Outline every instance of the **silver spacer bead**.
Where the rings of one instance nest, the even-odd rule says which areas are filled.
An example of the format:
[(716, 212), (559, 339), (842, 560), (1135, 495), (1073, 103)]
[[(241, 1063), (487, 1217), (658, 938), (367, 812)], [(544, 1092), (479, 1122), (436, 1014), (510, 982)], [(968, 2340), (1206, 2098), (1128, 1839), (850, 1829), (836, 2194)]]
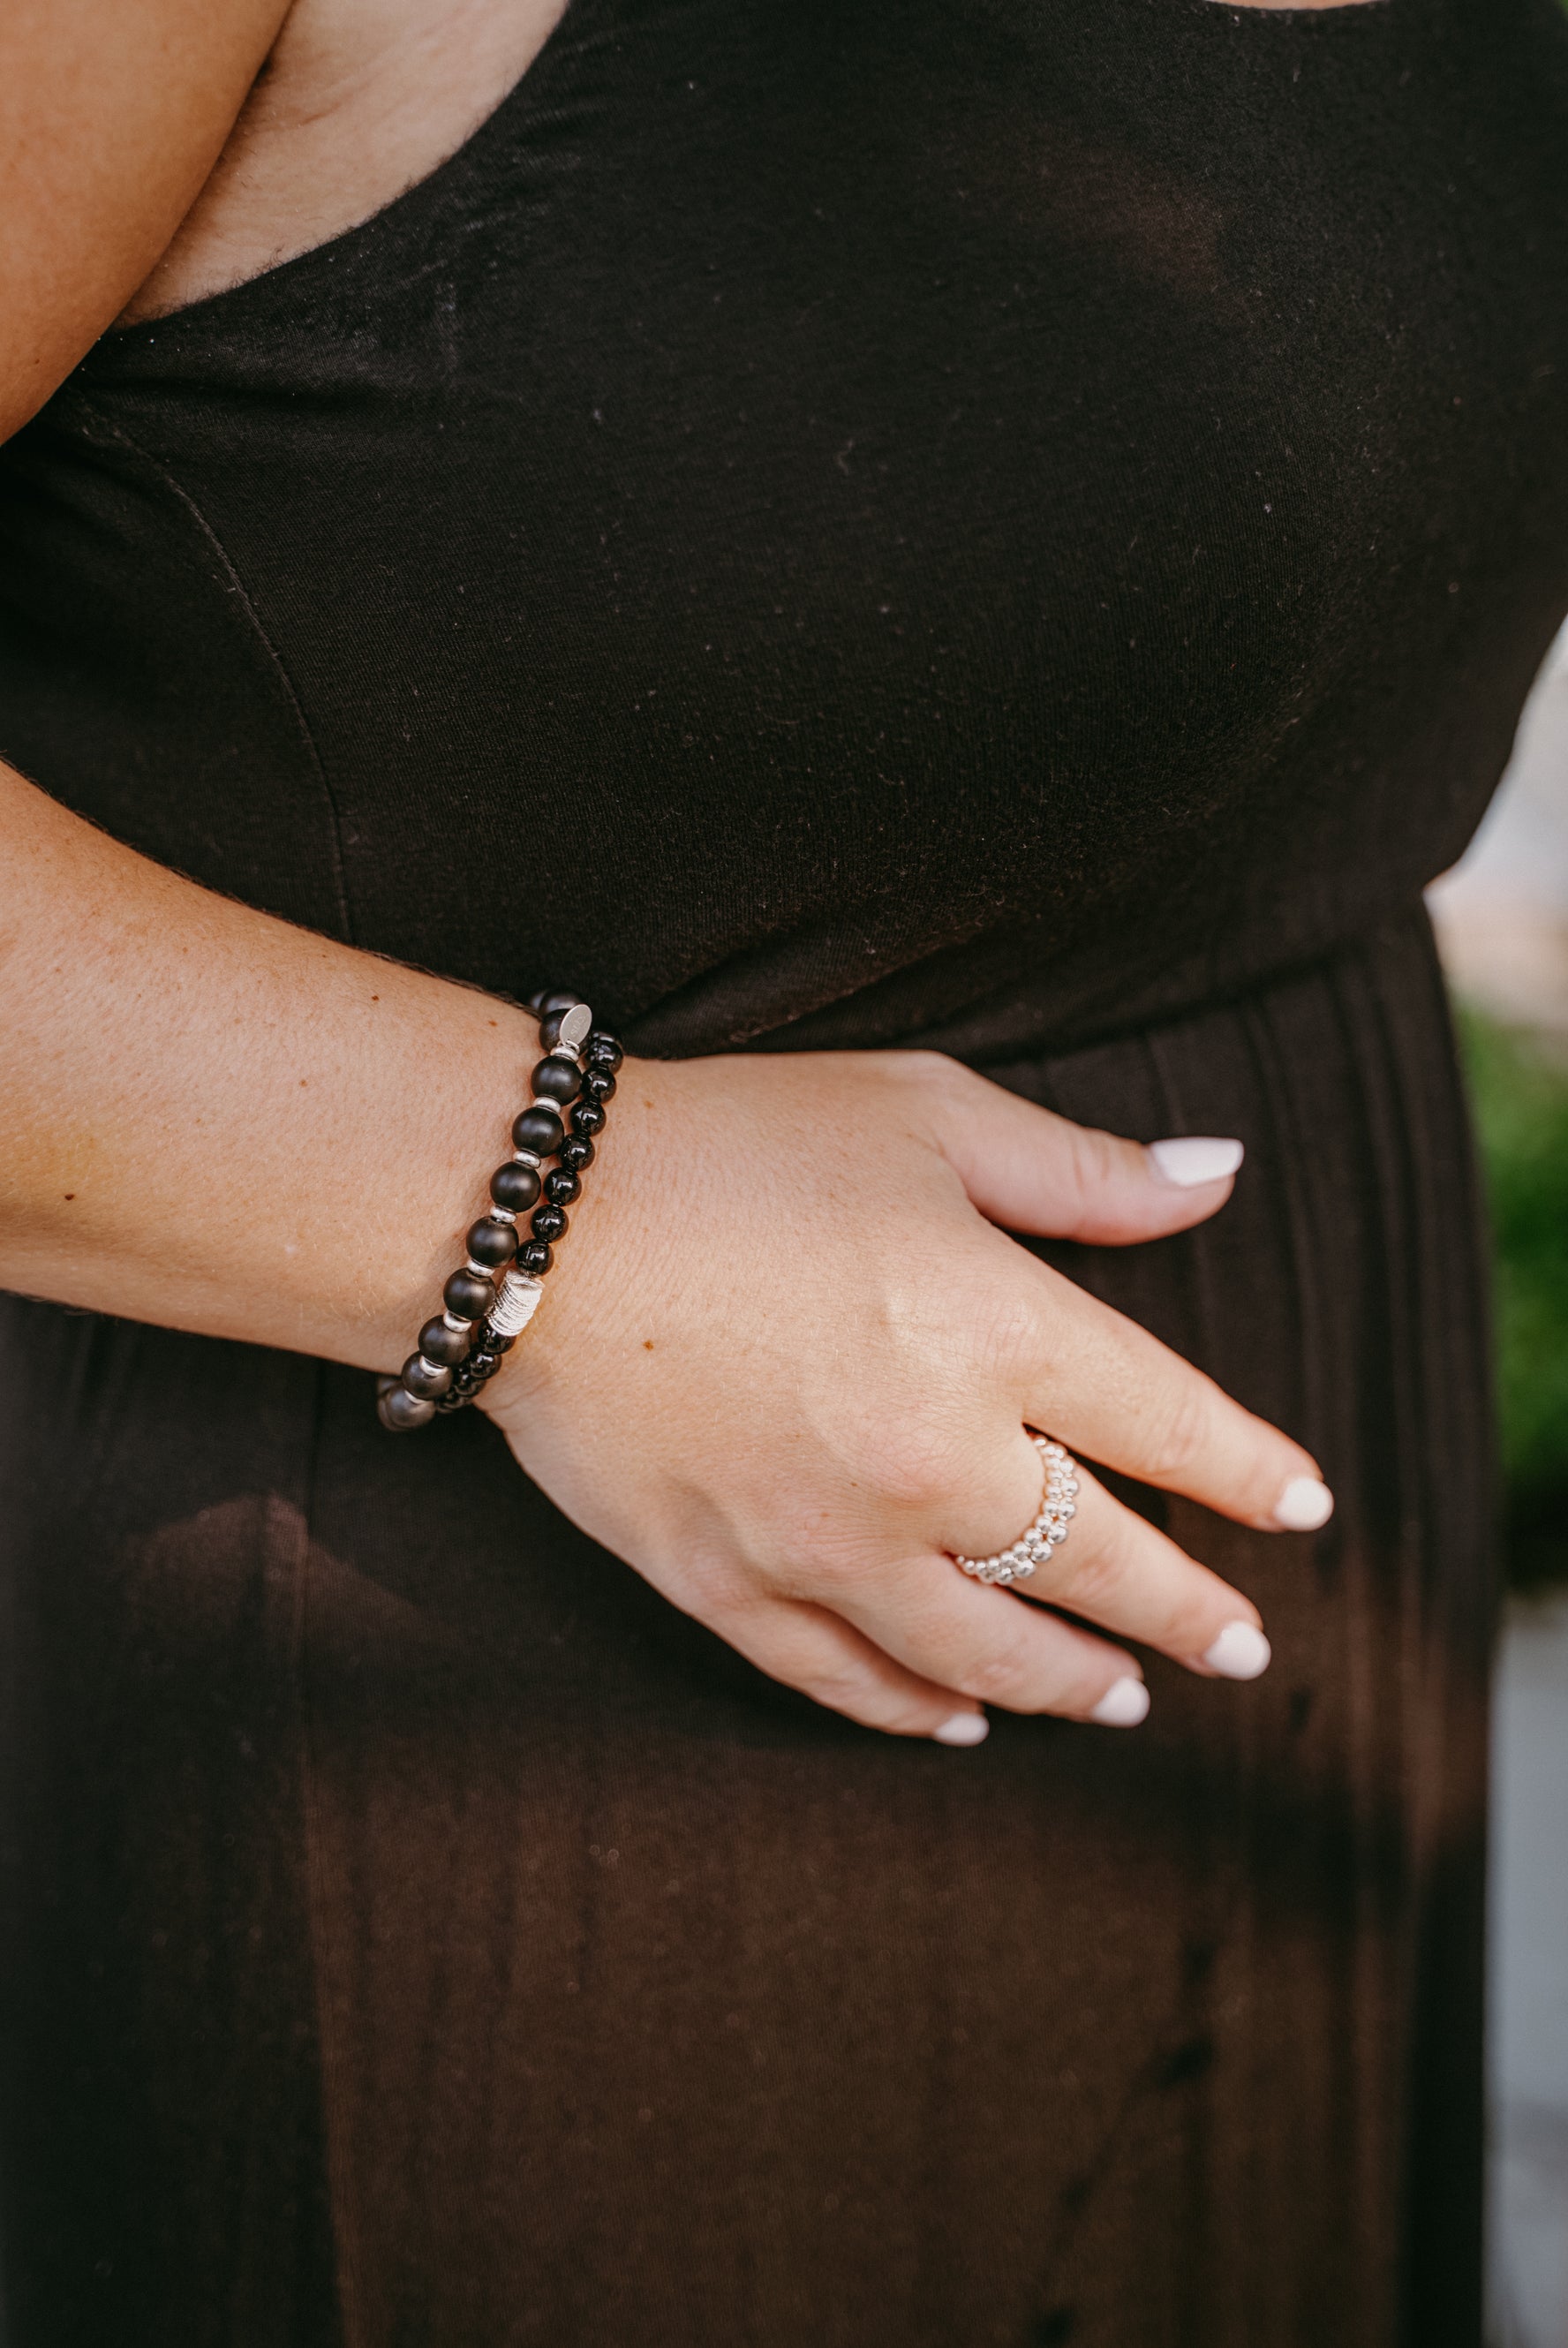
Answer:
[(487, 1218), (510, 1225), (516, 1225), (518, 1220), (517, 1211), (500, 1205), (492, 1203), (487, 1211)]
[(542, 1162), (538, 1154), (528, 1149), (518, 1148), (513, 1151), (513, 1162), (538, 1169)]

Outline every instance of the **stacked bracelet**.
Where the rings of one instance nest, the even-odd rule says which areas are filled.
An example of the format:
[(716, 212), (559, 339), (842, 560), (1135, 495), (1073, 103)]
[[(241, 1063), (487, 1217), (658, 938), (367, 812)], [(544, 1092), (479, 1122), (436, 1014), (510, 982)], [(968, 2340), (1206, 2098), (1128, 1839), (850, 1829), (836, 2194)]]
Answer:
[[(466, 1260), (445, 1282), (444, 1311), (421, 1328), (417, 1347), (397, 1375), (378, 1378), (378, 1416), (394, 1432), (415, 1428), (473, 1401), (532, 1317), (584, 1173), (592, 1162), (624, 1053), (610, 1034), (594, 1030), (590, 1008), (569, 992), (551, 992), (531, 998), (546, 1055), (533, 1070), (531, 1100), (512, 1125), (514, 1153), (490, 1178), (490, 1209), (466, 1233)], [(531, 1210), (528, 1238), (521, 1237), (518, 1218)]]

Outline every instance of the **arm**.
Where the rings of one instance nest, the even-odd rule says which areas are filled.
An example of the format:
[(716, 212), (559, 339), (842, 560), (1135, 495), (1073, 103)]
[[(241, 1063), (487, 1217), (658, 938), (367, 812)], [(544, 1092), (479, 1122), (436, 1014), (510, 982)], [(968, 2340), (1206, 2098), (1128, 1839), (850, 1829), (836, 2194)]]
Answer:
[[(1134, 1326), (1056, 1276), (996, 1226), (1119, 1243), (1183, 1229), (1225, 1204), (1229, 1175), (1181, 1184), (1135, 1145), (1076, 1128), (926, 1053), (628, 1063), (608, 1148), (546, 1306), (485, 1403), (526, 1467), (577, 1521), (768, 1672), (873, 1727), (972, 1743), (984, 1703), (1132, 1723), (1139, 1667), (1091, 1625), (1160, 1647), (1195, 1672), (1248, 1677), (1261, 1666), (1253, 1605), (1086, 1478), (1072, 1537), (1031, 1590), (1077, 1622), (961, 1578), (950, 1558), (1000, 1548), (1035, 1513), (1040, 1465), (1023, 1430), (1042, 1427), (1096, 1459), (1260, 1526), (1319, 1522), (1327, 1504), (1311, 1458)], [(481, 1198), (536, 1049), (534, 1024), (511, 1005), (291, 928), (149, 864), (0, 769), (0, 1073), (8, 1126), (0, 1168), (0, 1283), (185, 1328), (391, 1368), (404, 1356)], [(128, 301), (200, 185), (284, 13), (280, 1), (87, 1), (63, 13), (30, 0), (0, 30), (1, 149), (11, 157), (0, 293), (10, 329), (0, 363), (0, 431), (15, 428)]]

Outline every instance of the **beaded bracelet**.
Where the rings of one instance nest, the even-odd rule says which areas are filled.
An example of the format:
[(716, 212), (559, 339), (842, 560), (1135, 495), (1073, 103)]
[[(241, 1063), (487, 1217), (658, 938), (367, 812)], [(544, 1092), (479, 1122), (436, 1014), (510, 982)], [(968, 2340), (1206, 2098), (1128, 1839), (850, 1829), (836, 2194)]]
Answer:
[[(532, 1099), (512, 1124), (513, 1155), (489, 1179), (490, 1208), (466, 1234), (467, 1260), (446, 1279), (443, 1312), (423, 1325), (416, 1348), (396, 1375), (377, 1378), (377, 1407), (382, 1425), (393, 1431), (408, 1431), (472, 1402), (497, 1369), (537, 1309), (557, 1243), (568, 1231), (567, 1209), (579, 1195), (582, 1175), (592, 1162), (624, 1052), (613, 1035), (593, 1028), (590, 1007), (569, 991), (536, 994), (527, 1006), (539, 1020), (545, 1056), (532, 1072)], [(520, 1239), (517, 1220), (531, 1209), (529, 1238)]]

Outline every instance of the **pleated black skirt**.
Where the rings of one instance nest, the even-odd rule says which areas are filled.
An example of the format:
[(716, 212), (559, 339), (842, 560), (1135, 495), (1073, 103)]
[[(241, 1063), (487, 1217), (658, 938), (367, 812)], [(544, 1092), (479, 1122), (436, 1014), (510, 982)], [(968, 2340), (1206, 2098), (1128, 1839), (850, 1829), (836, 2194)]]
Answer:
[(1276, 1662), (1255, 1686), (1201, 1684), (1153, 1659), (1153, 1714), (1136, 1735), (1004, 1715), (973, 1754), (879, 1738), (770, 1684), (563, 1520), (473, 1414), (405, 1446), (382, 1435), (364, 1375), (301, 1359), (12, 1301), (0, 1349), (0, 1549), (8, 1619), (6, 2222), (12, 2348), (1473, 2348), (1479, 2333), (1481, 1960), (1486, 1684), (1493, 1599), (1485, 1317), (1474, 1181), (1445, 1007), (1423, 915), (1416, 911), (1335, 961), (1134, 1038), (989, 1073), (1071, 1116), (1134, 1134), (1239, 1133), (1250, 1154), (1233, 1201), (1212, 1225), (1142, 1249), (1043, 1251), (1317, 1451), (1340, 1500), (1324, 1534), (1266, 1539), (1148, 1494), (1141, 1503), (1262, 1606)]

